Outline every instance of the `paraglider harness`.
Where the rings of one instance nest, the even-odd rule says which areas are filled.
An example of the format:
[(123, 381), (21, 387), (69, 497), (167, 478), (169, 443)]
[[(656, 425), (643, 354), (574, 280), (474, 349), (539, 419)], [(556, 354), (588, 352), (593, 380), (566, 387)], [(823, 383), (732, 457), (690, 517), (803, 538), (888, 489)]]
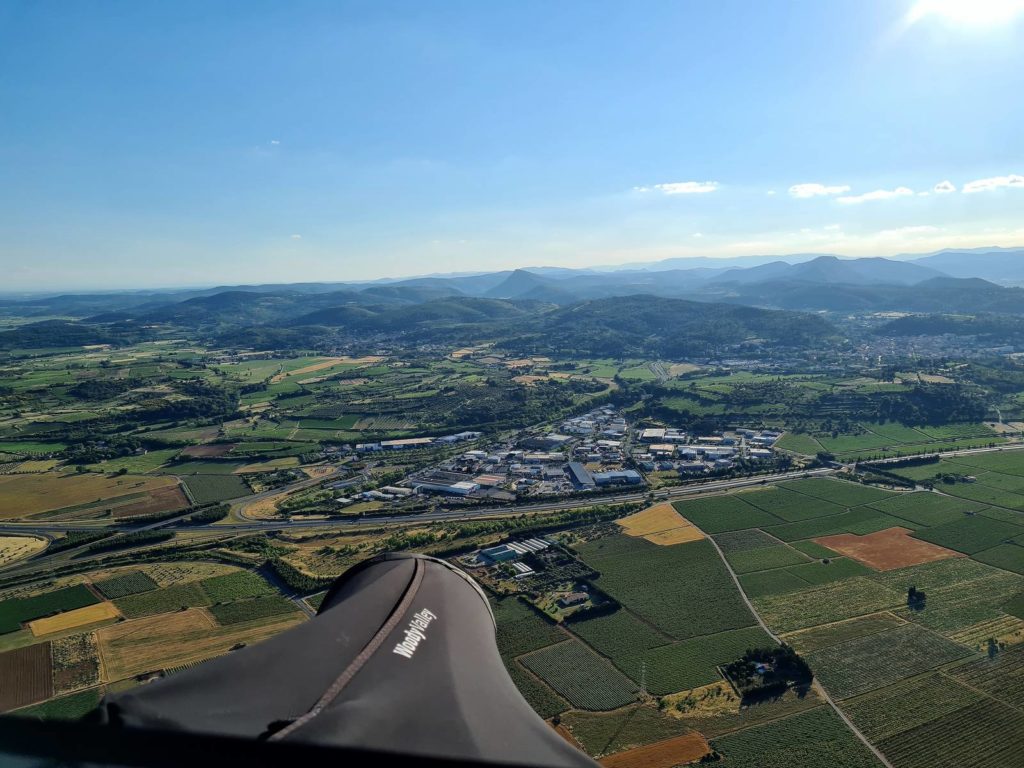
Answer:
[(315, 618), (254, 646), (243, 648), (189, 670), (104, 698), (96, 711), (79, 723), (54, 723), (15, 718), (0, 718), (0, 765), (86, 764), (154, 766), (287, 766), (322, 759), (336, 765), (386, 764), (394, 759), (407, 766), (462, 765), (543, 766), (553, 768), (594, 767), (596, 763), (567, 742), (531, 709), (510, 678), (496, 646), (494, 618), (485, 594), (469, 576), (444, 561), (420, 554), (385, 554), (360, 563), (338, 578), (327, 592)]

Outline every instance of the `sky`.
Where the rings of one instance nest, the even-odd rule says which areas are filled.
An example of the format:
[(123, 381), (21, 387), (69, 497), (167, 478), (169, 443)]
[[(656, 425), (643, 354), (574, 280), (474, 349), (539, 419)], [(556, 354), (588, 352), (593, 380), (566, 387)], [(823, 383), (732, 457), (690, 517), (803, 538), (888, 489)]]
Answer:
[(583, 267), (685, 257), (826, 252), (860, 257), (1024, 242), (1024, 0), (604, 1), (414, 2), (119, 2), (6, 0), (0, 4), (0, 290), (88, 289), (342, 280), (535, 266)]

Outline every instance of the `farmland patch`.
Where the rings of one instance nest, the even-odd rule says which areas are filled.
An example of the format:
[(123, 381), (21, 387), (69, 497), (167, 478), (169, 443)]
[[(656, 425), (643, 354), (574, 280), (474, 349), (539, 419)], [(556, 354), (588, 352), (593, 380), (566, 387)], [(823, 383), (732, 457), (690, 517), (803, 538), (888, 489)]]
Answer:
[(910, 537), (912, 530), (905, 528), (896, 527), (860, 536), (853, 534), (843, 534), (817, 538), (816, 542), (833, 550), (856, 560), (876, 570), (885, 571), (953, 557), (963, 557), (963, 554), (925, 541), (921, 541)]
[(867, 748), (857, 740), (834, 711), (827, 707), (820, 707), (773, 722), (750, 728), (712, 740), (712, 746), (724, 756), (724, 762), (732, 768), (864, 768), (877, 768), (877, 760)]
[(864, 577), (855, 577), (821, 587), (793, 593), (755, 598), (754, 603), (759, 613), (772, 628), (780, 632), (787, 632), (876, 612), (904, 604), (906, 594), (895, 591)]
[(37, 619), (28, 623), (28, 627), (36, 637), (91, 626), (119, 618), (120, 614), (114, 605), (109, 602), (102, 602), (92, 605), (57, 614), (49, 617)]
[(920, 673), (964, 657), (971, 652), (954, 642), (914, 624), (909, 624), (897, 628), (855, 639), (809, 653), (806, 659), (820, 680), (835, 697), (848, 698)]
[(576, 640), (569, 641), (536, 651), (520, 658), (523, 664), (547, 683), (559, 694), (576, 707), (591, 710), (610, 710), (627, 704), (635, 699), (638, 690), (635, 684), (607, 661)]
[(590, 542), (579, 547), (581, 558), (601, 574), (598, 585), (637, 614), (677, 639), (751, 626), (755, 621), (744, 604), (716, 550), (708, 540), (663, 547), (655, 546), (645, 541), (625, 536), (614, 536)]
[(779, 523), (780, 519), (743, 501), (736, 495), (724, 495), (698, 499), (674, 502), (673, 506), (681, 515), (705, 532), (711, 534), (757, 527)]
[(50, 698), (53, 694), (50, 643), (40, 643), (0, 653), (0, 712), (5, 712)]
[(695, 541), (703, 538), (703, 533), (689, 521), (680, 516), (670, 503), (663, 503), (616, 521), (627, 536), (643, 538), (649, 542), (664, 546)]

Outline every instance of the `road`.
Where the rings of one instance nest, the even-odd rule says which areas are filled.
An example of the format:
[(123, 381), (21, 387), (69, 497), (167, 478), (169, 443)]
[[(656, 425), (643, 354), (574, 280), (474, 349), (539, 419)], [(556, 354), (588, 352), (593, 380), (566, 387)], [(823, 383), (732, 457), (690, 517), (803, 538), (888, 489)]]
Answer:
[(860, 462), (867, 465), (877, 465), (881, 466), (910, 459), (916, 459), (937, 456), (945, 458), (982, 453), (1005, 451), (1024, 450), (1024, 443), (1008, 443), (990, 447), (984, 447), (969, 449), (956, 449), (944, 452), (938, 451), (912, 455), (887, 458)]
[[(812, 470), (763, 475), (665, 488), (652, 492), (646, 491), (606, 496), (580, 495), (557, 501), (533, 504), (439, 510), (435, 512), (407, 515), (380, 515), (307, 521), (269, 520), (250, 520), (240, 523), (213, 523), (188, 527), (192, 531), (217, 531), (226, 533), (252, 531), (302, 530), (366, 525), (371, 526), (394, 523), (412, 523), (480, 519), (530, 513), (560, 511), (597, 505), (644, 501), (650, 493), (657, 501), (802, 478), (808, 476), (824, 476), (834, 473), (834, 469), (822, 468)], [(83, 530), (147, 530), (175, 524), (180, 518), (172, 518), (140, 527), (127, 525), (99, 527), (94, 524), (74, 523), (8, 523), (0, 526), (0, 533), (15, 533), (45, 535), (61, 532)], [(259, 494), (264, 496), (282, 492), (284, 488)], [(288, 489), (314, 483), (304, 482)]]
[[(877, 749), (846, 715), (819, 681), (815, 678), (813, 687), (831, 707), (843, 721), (851, 732), (865, 745), (886, 768), (894, 768), (881, 751)], [(772, 631), (764, 621), (745, 592), (736, 574), (716, 541), (711, 536), (707, 536), (707, 540), (711, 542), (729, 573), (744, 602), (762, 629), (774, 640), (778, 643), (782, 642), (778, 636)]]

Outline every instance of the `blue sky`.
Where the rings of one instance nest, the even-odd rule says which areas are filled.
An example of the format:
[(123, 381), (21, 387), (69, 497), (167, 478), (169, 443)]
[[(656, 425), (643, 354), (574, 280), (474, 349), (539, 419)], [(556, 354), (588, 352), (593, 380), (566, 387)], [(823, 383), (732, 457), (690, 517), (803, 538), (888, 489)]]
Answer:
[(881, 255), (953, 246), (1024, 245), (1024, 0), (794, 0), (790, 2), (324, 2), (8, 2), (0, 4), (0, 263), (6, 289), (127, 287), (350, 279), (537, 265), (584, 266), (678, 257), (803, 252)]

